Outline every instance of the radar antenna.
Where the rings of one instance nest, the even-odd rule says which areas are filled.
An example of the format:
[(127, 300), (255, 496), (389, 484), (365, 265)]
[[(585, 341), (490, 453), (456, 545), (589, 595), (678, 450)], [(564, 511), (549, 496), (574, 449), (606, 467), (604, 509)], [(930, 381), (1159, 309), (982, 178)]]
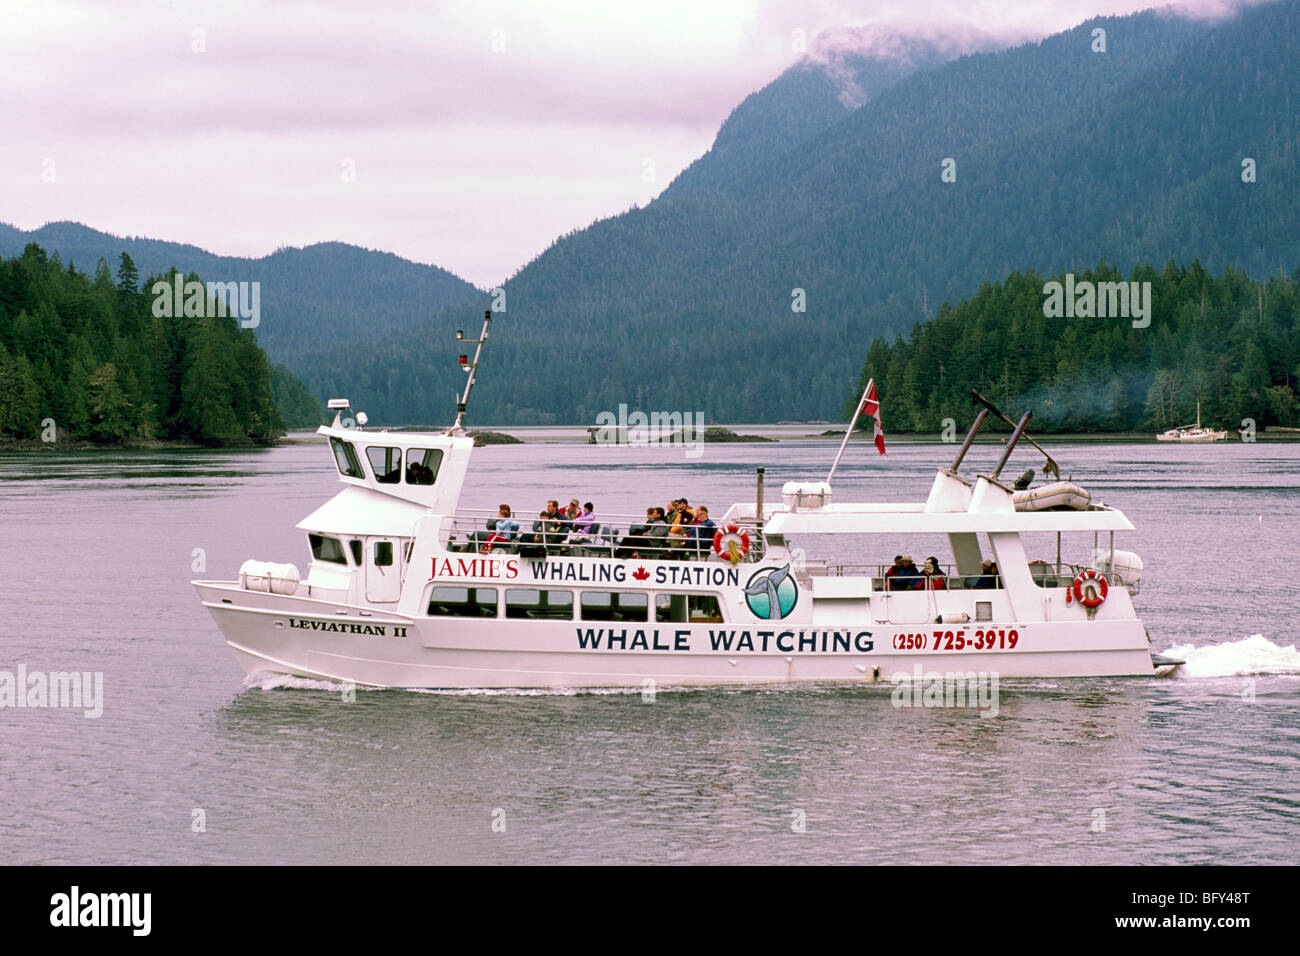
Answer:
[(459, 343), (473, 344), (476, 346), (472, 362), (466, 354), (459, 355), (459, 364), (467, 374), (464, 390), (457, 398), (457, 415), (454, 423), (448, 430), (449, 434), (463, 434), (462, 422), (466, 412), (468, 399), (475, 381), (475, 376), (483, 346), (487, 339), (492, 315), (488, 309), (484, 314), (484, 323), (478, 339), (465, 339), (463, 330), (457, 330), (456, 338)]

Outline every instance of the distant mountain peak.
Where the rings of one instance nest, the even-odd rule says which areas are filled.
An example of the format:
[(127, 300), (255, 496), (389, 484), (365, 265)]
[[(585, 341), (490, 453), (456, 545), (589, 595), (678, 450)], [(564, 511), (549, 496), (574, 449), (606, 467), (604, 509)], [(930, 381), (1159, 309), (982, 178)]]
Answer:
[(863, 65), (872, 63), (890, 66), (908, 72), (940, 64), (966, 54), (1001, 50), (1032, 38), (1021, 32), (995, 34), (965, 25), (937, 27), (930, 25), (900, 25), (884, 23), (871, 23), (857, 26), (836, 26), (823, 31), (812, 40), (809, 51), (797, 66), (808, 69), (821, 69), (839, 88), (839, 100), (847, 109), (856, 109), (865, 104), (877, 92), (863, 86)]

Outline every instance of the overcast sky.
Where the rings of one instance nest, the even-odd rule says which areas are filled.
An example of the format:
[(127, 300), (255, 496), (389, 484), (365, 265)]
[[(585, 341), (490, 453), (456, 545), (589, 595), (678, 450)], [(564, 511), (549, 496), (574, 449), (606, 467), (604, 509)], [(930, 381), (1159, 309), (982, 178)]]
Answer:
[[(651, 199), (708, 146), (733, 106), (799, 59), (791, 38), (800, 29), (810, 38), (829, 27), (875, 25), (904, 31), (977, 29), (1018, 38), (1051, 34), (1099, 14), (1133, 12), (1153, 3), (1094, 0), (1033, 0), (1007, 9), (1004, 0), (635, 0), (467, 0), (456, 2), (247, 0), (243, 2), (6, 0), (0, 8), (0, 220), (27, 229), (64, 218), (114, 233), (192, 243), (221, 254), (264, 256), (278, 247), (338, 239), (442, 266), (485, 288), (504, 280), (567, 232)], [(1196, 0), (1200, 8), (1219, 10), (1218, 0)]]

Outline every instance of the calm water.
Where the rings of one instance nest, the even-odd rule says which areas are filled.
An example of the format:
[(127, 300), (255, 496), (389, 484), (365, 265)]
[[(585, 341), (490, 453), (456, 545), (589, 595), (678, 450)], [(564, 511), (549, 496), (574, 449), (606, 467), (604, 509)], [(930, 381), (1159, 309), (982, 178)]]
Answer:
[[(1157, 649), (1175, 648), (1190, 660), (1185, 677), (1002, 682), (999, 716), (982, 719), (975, 710), (895, 709), (885, 687), (664, 691), (650, 704), (638, 694), (439, 694), (363, 691), (349, 704), (330, 686), (249, 685), (187, 581), (194, 577), (230, 577), (247, 556), (307, 564), (297, 522), (336, 490), (333, 465), (322, 445), (249, 452), (0, 454), (0, 669), (103, 671), (105, 707), (99, 720), (66, 710), (0, 709), (0, 863), (112, 863), (734, 862), (1295, 863), (1300, 839), (1300, 655), (1295, 651), (1300, 517), (1300, 445), (1231, 443), (1215, 446), (1057, 444), (1062, 467), (1139, 526), (1116, 544), (1141, 553), (1148, 569), (1138, 604)], [(489, 508), (505, 500), (528, 514), (549, 498), (592, 497), (599, 512), (631, 512), (682, 494), (719, 512), (732, 500), (752, 495), (754, 465), (767, 465), (770, 495), (787, 479), (823, 477), (835, 445), (788, 440), (775, 445), (711, 446), (695, 461), (674, 450), (547, 444), (479, 449), (463, 505)], [(952, 447), (895, 445), (884, 460), (854, 449), (836, 479), (837, 499), (920, 500)], [(858, 554), (808, 539), (810, 557), (876, 561), (893, 555)], [(987, 470), (996, 450), (984, 446), (971, 464)], [(195, 809), (202, 809), (207, 832), (192, 831)], [(921, 540), (912, 552), (945, 554)], [(1092, 537), (1065, 556), (1082, 559)]]

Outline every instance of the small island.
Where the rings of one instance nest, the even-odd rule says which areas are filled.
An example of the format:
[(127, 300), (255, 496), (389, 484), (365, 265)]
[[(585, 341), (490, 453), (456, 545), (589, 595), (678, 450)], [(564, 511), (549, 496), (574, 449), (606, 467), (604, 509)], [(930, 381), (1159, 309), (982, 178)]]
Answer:
[(511, 435), (498, 432), (482, 430), (470, 430), (466, 434), (473, 438), (475, 447), (481, 447), (487, 445), (504, 445), (523, 444), (523, 440)]
[(717, 443), (732, 442), (776, 442), (778, 439), (756, 435), (740, 435), (730, 429), (718, 426), (710, 426), (705, 429), (704, 441)]

